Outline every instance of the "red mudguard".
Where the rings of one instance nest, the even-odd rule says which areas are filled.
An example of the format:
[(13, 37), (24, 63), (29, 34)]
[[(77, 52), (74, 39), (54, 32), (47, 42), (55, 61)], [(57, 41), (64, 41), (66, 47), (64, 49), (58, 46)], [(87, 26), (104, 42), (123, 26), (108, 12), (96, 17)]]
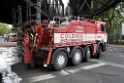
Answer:
[(32, 59), (32, 54), (29, 47), (29, 37), (25, 37), (24, 40), (23, 44), (24, 48), (24, 58), (23, 59), (25, 64), (29, 64)]

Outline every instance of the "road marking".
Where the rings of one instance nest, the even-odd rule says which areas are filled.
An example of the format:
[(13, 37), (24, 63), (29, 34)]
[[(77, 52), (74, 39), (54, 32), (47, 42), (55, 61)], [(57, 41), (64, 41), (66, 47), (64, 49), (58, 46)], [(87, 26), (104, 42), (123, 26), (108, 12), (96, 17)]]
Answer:
[[(51, 74), (45, 74), (47, 75), (42, 75), (29, 78), (28, 77), (29, 82), (35, 82), (45, 80), (54, 78), (57, 77)], [(61, 75), (68, 75), (69, 73), (63, 70), (62, 70), (58, 73)]]
[[(94, 59), (90, 59), (91, 62), (98, 62), (95, 64), (89, 65), (80, 67), (78, 68), (66, 70), (62, 70), (59, 72), (57, 72), (61, 75), (60, 76), (66, 75), (70, 75), (68, 74), (79, 72), (83, 70), (89, 70), (95, 68), (97, 68), (103, 66), (108, 65), (120, 68), (124, 68), (124, 65), (122, 64), (115, 63), (106, 61), (98, 60)], [(50, 74), (45, 74), (47, 75), (42, 75), (34, 77), (28, 78), (29, 82), (35, 82), (44, 80), (51, 79), (57, 77), (57, 76)]]
[(85, 66), (80, 68), (86, 70), (87, 70), (99, 67), (106, 65), (107, 64), (103, 62), (99, 62), (101, 63), (91, 65)]
[(100, 62), (106, 63), (106, 65), (108, 65), (120, 68), (124, 68), (124, 65), (122, 64), (115, 63), (106, 61), (99, 60), (91, 59), (91, 61), (97, 62), (101, 63)]
[(122, 55), (119, 56), (124, 58), (124, 55), (120, 54)]
[[(95, 68), (106, 65), (106, 64), (102, 62), (98, 62), (100, 63), (90, 65), (77, 68), (68, 70), (62, 70), (59, 72), (57, 73), (60, 73), (61, 76), (70, 74), (71, 73), (75, 73), (83, 70), (87, 70)], [(47, 75), (42, 75), (28, 78), (29, 82), (36, 82), (44, 80), (51, 79), (57, 77), (57, 76), (50, 74), (45, 74)]]
[(57, 77), (51, 74), (45, 74), (47, 75), (42, 75), (34, 77), (28, 78), (29, 82), (35, 82), (45, 80)]
[(83, 70), (87, 70), (99, 67), (106, 65), (106, 63), (102, 62), (98, 62), (100, 63), (89, 65), (85, 66), (73, 69), (67, 70), (65, 70), (71, 73), (75, 73)]
[(81, 71), (80, 68), (76, 68), (76, 69), (65, 70), (71, 73), (75, 73)]
[(62, 75), (68, 75), (69, 73), (64, 70), (61, 70), (59, 73)]
[(109, 50), (112, 51), (114, 50)]
[[(95, 64), (84, 66), (78, 68), (67, 70), (62, 70), (59, 72), (57, 73), (60, 73), (60, 76), (66, 75), (70, 75), (68, 74), (79, 72), (83, 70), (87, 70), (100, 67), (103, 66), (108, 65), (120, 68), (123, 68), (124, 70), (124, 65), (122, 64), (115, 63), (111, 62), (105, 61), (100, 60), (90, 59), (91, 62), (97, 62), (97, 64)], [(47, 75), (42, 75), (34, 77), (28, 78), (29, 82), (36, 82), (44, 80), (51, 79), (57, 77), (57, 76), (50, 74), (45, 74)]]
[(122, 64), (115, 63), (109, 62), (108, 65), (109, 65), (120, 68), (124, 68), (124, 65)]

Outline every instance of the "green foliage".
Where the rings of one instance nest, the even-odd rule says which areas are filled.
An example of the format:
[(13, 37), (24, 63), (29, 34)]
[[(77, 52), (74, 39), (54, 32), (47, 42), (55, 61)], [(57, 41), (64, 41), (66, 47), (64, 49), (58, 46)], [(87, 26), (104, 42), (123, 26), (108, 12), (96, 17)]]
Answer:
[(98, 7), (102, 7), (101, 6), (106, 4), (108, 1), (109, 0), (99, 0), (100, 2), (98, 5)]
[(124, 40), (119, 39), (117, 42), (119, 44), (124, 44)]
[(11, 32), (11, 30), (10, 30), (8, 25), (4, 23), (0, 23), (0, 35), (3, 35)]
[(19, 30), (17, 28), (13, 27), (12, 29), (11, 27), (11, 32), (14, 33), (15, 33)]
[(106, 11), (103, 13), (99, 15), (94, 17), (95, 19), (100, 18), (106, 21), (108, 25), (109, 29), (109, 30), (121, 27), (119, 26), (120, 24), (120, 22), (124, 21), (124, 2), (120, 2), (120, 3), (115, 6), (116, 7), (109, 9), (111, 10)]
[[(107, 11), (106, 11), (103, 13), (99, 15), (94, 17), (96, 19), (100, 18), (105, 21), (106, 21), (106, 22), (108, 26), (108, 41), (117, 41), (117, 42), (122, 44), (123, 43), (124, 45), (124, 40), (121, 40), (120, 31), (120, 23), (123, 22), (124, 22), (124, 1), (121, 2), (114, 7)], [(100, 0), (103, 1), (104, 4), (104, 0)], [(114, 31), (116, 32), (113, 32)]]

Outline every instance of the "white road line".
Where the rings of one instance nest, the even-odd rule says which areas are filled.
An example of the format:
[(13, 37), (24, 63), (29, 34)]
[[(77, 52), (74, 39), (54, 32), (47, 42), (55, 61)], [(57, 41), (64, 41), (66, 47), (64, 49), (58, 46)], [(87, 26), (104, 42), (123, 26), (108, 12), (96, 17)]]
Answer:
[(95, 62), (101, 63), (106, 62), (101, 60), (95, 59), (90, 59), (90, 61)]
[(102, 62), (107, 64), (105, 65), (108, 65), (120, 68), (124, 68), (124, 65), (122, 64), (115, 63), (106, 61), (99, 60), (91, 59), (91, 61), (98, 62)]
[(124, 55), (120, 54), (122, 55), (119, 56), (124, 58)]
[(45, 80), (57, 77), (51, 74), (45, 74), (47, 75), (42, 75), (34, 77), (28, 78), (29, 82), (35, 82)]
[(113, 63), (112, 62), (108, 62), (108, 65), (120, 68), (124, 68), (124, 65), (123, 64)]
[(64, 70), (61, 70), (59, 73), (62, 75), (68, 75), (69, 73)]
[(101, 63), (90, 65), (82, 67), (80, 68), (86, 70), (87, 70), (99, 67), (106, 65), (106, 63), (101, 62)]
[(98, 62), (100, 63), (89, 65), (85, 66), (73, 69), (67, 70), (65, 70), (71, 73), (75, 73), (78, 72), (82, 70), (87, 70), (99, 67), (106, 65), (106, 63), (102, 62)]
[(71, 73), (75, 73), (81, 71), (80, 68), (76, 68), (76, 69), (65, 70)]
[[(29, 82), (35, 82), (45, 80), (54, 78), (57, 77), (51, 74), (45, 74), (47, 75), (42, 75), (34, 77), (28, 78)], [(63, 70), (62, 70), (58, 73), (61, 75), (68, 75), (69, 73)]]
[[(59, 72), (57, 72), (61, 74), (59, 75), (67, 75), (71, 73), (75, 73), (83, 70), (87, 70), (99, 67), (106, 65), (106, 62), (95, 60), (92, 59), (91, 61), (95, 62), (99, 62), (96, 64), (94, 64), (81, 67), (73, 69), (67, 70), (62, 70)], [(29, 82), (35, 82), (44, 80), (51, 79), (57, 77), (57, 76), (50, 74), (45, 74), (47, 75), (42, 75), (29, 78), (28, 77)], [(114, 64), (113, 63), (113, 65), (114, 65)]]
[(110, 50), (108, 51), (112, 51), (114, 50)]

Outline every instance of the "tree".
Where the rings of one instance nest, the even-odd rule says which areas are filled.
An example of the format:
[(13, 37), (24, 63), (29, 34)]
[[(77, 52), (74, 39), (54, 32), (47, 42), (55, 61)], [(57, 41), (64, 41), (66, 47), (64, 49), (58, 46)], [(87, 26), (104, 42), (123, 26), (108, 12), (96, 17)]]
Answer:
[(106, 11), (103, 13), (99, 15), (94, 17), (96, 19), (100, 18), (105, 20), (107, 23), (109, 32), (108, 30), (108, 40), (111, 41), (120, 39), (120, 35), (119, 37), (120, 33), (120, 23), (123, 22), (124, 22), (124, 1), (123, 1), (119, 3), (114, 7), (112, 8), (107, 11)]
[(124, 1), (121, 2), (114, 7), (107, 11), (106, 11), (103, 13), (99, 15), (94, 17), (95, 18), (99, 18), (100, 17), (102, 19), (106, 20), (108, 25), (109, 25), (109, 31), (114, 28), (117, 28), (119, 23), (122, 21), (124, 21)]
[(8, 33), (11, 32), (11, 31), (8, 26), (8, 25), (4, 23), (0, 23), (0, 35), (3, 35)]
[(17, 27), (15, 28), (14, 26), (12, 29), (11, 27), (11, 32), (14, 33), (16, 33), (18, 31)]

